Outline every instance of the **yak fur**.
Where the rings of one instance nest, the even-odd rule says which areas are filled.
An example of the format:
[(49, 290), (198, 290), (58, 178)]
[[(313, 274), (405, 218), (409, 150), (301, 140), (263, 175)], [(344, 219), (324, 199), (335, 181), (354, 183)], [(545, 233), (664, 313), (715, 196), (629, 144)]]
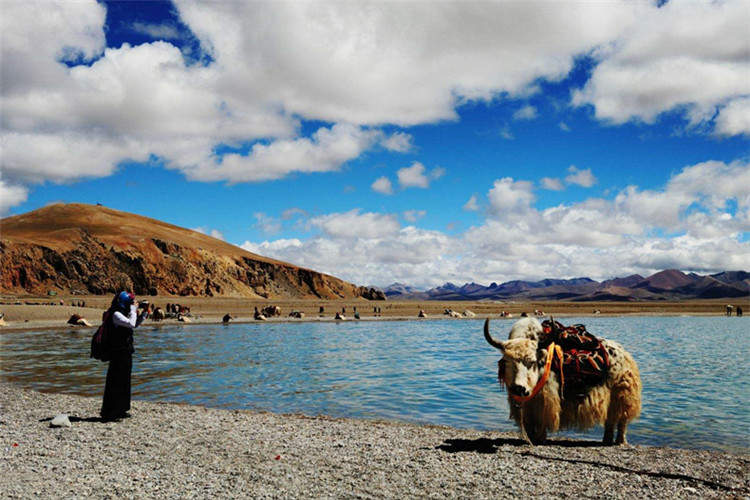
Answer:
[[(544, 443), (548, 434), (564, 429), (586, 430), (598, 424), (604, 427), (603, 444), (626, 444), (627, 425), (640, 415), (642, 384), (637, 364), (629, 353), (616, 341), (602, 339), (611, 363), (606, 378), (602, 383), (591, 388), (584, 394), (561, 398), (559, 373), (552, 372), (542, 390), (533, 398), (523, 403), (516, 402), (510, 389), (528, 396), (542, 375), (548, 350), (538, 348), (539, 337), (543, 332), (541, 324), (534, 318), (524, 318), (513, 325), (508, 341), (501, 342), (493, 339), (489, 333), (489, 318), (485, 324), (485, 337), (489, 343), (503, 352), (503, 356), (499, 363), (498, 377), (501, 385), (507, 389), (511, 416), (532, 444)], [(617, 438), (613, 435), (616, 427)]]

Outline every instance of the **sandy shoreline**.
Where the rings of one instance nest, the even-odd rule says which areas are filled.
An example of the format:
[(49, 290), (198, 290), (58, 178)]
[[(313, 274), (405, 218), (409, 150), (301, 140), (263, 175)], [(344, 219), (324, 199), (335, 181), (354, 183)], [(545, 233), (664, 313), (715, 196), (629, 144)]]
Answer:
[[(593, 442), (556, 439), (549, 445), (534, 447), (524, 444), (515, 433), (484, 432), (386, 422), (208, 409), (184, 405), (134, 401), (131, 419), (103, 424), (97, 418), (101, 399), (24, 390), (7, 383), (0, 383), (0, 441), (2, 448), (0, 471), (4, 480), (4, 496), (11, 498), (53, 497), (180, 498), (484, 498), (527, 497), (648, 498), (750, 498), (750, 455), (636, 446), (602, 447)], [(64, 412), (72, 421), (72, 427), (50, 428), (50, 419)]]
[[(425, 310), (429, 319), (448, 319), (443, 313), (445, 309), (452, 309), (460, 313), (469, 310), (481, 318), (487, 317), (498, 318), (502, 311), (507, 311), (517, 320), (524, 311), (533, 316), (534, 310), (561, 318), (571, 316), (583, 317), (595, 315), (594, 310), (605, 316), (725, 316), (725, 300), (621, 303), (539, 302), (458, 302), (426, 301), (418, 302), (396, 301), (380, 301), (282, 300), (261, 302), (244, 299), (217, 297), (210, 298), (188, 297), (148, 297), (151, 303), (164, 308), (166, 304), (176, 302), (191, 307), (190, 322), (197, 324), (218, 324), (227, 312), (234, 317), (233, 323), (253, 323), (253, 308), (270, 304), (279, 305), (282, 311), (282, 315), (269, 321), (333, 321), (336, 312), (345, 309), (347, 320), (353, 320), (355, 310), (359, 313), (362, 321), (381, 320), (416, 320), (420, 310)], [(5, 296), (0, 298), (0, 314), (4, 314), (4, 324), (0, 323), (0, 332), (14, 330), (32, 330), (69, 327), (66, 322), (73, 313), (83, 316), (94, 326), (98, 326), (102, 313), (109, 304), (110, 298), (99, 296), (45, 297), (15, 297)], [(305, 312), (305, 318), (301, 320), (287, 317), (292, 310)], [(744, 299), (732, 302), (750, 312), (750, 300)], [(86, 301), (86, 307), (78, 307), (70, 304)], [(162, 324), (178, 324), (177, 320), (167, 319)], [(53, 301), (57, 305), (42, 305)], [(58, 305), (62, 298), (64, 305)], [(322, 306), (325, 312), (319, 312)]]

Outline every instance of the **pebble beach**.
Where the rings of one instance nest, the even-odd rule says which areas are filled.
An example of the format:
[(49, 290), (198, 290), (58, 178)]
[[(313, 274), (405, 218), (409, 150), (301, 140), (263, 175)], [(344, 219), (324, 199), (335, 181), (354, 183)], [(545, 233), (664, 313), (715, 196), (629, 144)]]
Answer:
[[(209, 409), (185, 405), (134, 401), (130, 419), (104, 423), (98, 418), (101, 399), (30, 391), (5, 382), (0, 383), (0, 474), (3, 478), (2, 496), (6, 498), (504, 498), (508, 497), (663, 498), (750, 498), (750, 455), (636, 446), (604, 447), (595, 442), (558, 438), (543, 446), (529, 446), (514, 433), (495, 433), (377, 421)], [(67, 415), (70, 426), (54, 427), (51, 421), (60, 414)]]

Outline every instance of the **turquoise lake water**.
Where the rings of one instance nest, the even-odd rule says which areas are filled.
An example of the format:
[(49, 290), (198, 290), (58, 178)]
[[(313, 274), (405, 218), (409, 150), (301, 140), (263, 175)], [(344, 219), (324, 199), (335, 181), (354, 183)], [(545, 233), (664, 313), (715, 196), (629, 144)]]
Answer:
[[(392, 420), (486, 430), (514, 431), (505, 393), (500, 391), (496, 377), (497, 351), (484, 342), (481, 320), (429, 320), (425, 321), (371, 321), (336, 323), (276, 323), (143, 327), (137, 330), (133, 380), (133, 399), (189, 403), (206, 407)], [(642, 416), (629, 427), (629, 443), (750, 453), (750, 322), (747, 318), (721, 317), (608, 317), (564, 318), (564, 324), (584, 323), (592, 334), (621, 342), (638, 362), (644, 385)], [(106, 364), (88, 358), (91, 329), (2, 333), (0, 337), (0, 379), (37, 390), (97, 396), (102, 394)], [(506, 338), (513, 320), (494, 320), (490, 326), (495, 338)], [(604, 430), (597, 428), (584, 434), (567, 432), (563, 435), (600, 440)]]

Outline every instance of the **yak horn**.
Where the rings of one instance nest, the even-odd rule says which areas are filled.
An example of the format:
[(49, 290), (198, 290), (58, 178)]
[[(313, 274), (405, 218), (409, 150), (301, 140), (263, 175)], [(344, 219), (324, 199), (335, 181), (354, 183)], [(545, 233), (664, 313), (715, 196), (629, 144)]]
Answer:
[(504, 351), (504, 346), (503, 342), (499, 342), (492, 337), (489, 330), (489, 324), (490, 320), (487, 318), (484, 325), (484, 334), (485, 338), (490, 345)]
[(550, 316), (551, 329), (551, 333), (555, 335), (557, 335), (557, 334), (560, 330), (555, 321), (553, 316)]

